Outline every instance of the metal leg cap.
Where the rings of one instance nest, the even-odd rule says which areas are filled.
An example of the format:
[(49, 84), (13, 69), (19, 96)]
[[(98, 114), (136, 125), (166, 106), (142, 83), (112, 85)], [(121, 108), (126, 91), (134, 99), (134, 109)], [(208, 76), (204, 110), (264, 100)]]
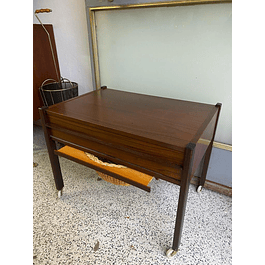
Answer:
[(201, 186), (202, 185), (198, 186), (196, 191), (199, 193), (201, 192), (203, 187)]
[(58, 193), (58, 199), (60, 199), (63, 193), (62, 190), (59, 190)]
[(171, 248), (166, 251), (166, 255), (169, 259), (170, 258), (176, 255), (178, 251), (179, 250), (176, 251)]

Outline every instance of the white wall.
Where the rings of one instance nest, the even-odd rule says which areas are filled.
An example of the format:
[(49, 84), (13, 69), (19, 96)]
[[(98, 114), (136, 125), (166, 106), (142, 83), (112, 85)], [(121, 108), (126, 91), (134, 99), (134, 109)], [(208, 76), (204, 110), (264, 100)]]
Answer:
[(87, 24), (85, 0), (58, 0), (54, 1), (48, 0), (33, 0), (33, 24), (39, 24), (39, 23), (34, 14), (34, 10), (42, 8), (48, 8), (52, 9), (52, 13), (43, 13), (38, 15), (42, 23), (52, 24), (54, 29), (55, 38), (61, 76), (78, 83), (79, 91), (79, 95), (80, 95), (93, 90), (91, 74), (91, 66), (89, 50)]
[(232, 4), (209, 4), (207, 5), (184, 6), (100, 11), (96, 12), (98, 48), (101, 84), (112, 88), (140, 93), (200, 102), (204, 103), (215, 104), (219, 102), (223, 103), (215, 140), (227, 144), (232, 144)]

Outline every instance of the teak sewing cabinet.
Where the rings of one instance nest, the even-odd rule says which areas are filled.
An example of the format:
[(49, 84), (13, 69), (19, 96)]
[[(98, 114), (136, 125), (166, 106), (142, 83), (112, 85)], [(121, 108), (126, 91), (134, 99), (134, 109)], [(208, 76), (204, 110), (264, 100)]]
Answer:
[(56, 187), (60, 195), (64, 186), (58, 156), (62, 156), (107, 174), (113, 177), (150, 192), (151, 188), (137, 181), (99, 167), (56, 149), (58, 142), (75, 149), (87, 152), (110, 160), (116, 163), (160, 179), (179, 185), (180, 189), (176, 221), (172, 247), (165, 253), (169, 257), (175, 255), (179, 248), (190, 181), (196, 169), (200, 166), (200, 180), (198, 191), (204, 186), (215, 134), (221, 107), (221, 102), (214, 105), (127, 92), (103, 87), (99, 89), (49, 107), (43, 107), (39, 109)]

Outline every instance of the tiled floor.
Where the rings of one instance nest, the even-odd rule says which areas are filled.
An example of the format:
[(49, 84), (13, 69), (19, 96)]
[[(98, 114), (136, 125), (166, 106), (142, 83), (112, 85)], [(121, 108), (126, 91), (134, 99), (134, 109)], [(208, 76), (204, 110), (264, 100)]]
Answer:
[[(152, 180), (150, 194), (132, 186), (126, 187), (113, 185), (103, 180), (99, 181), (95, 171), (66, 159), (60, 158), (65, 187), (63, 196), (58, 200), (47, 152), (45, 145), (41, 128), (37, 126), (34, 130), (34, 162), (38, 162), (38, 166), (34, 168), (34, 214), (33, 223), (34, 231), (33, 238), (34, 244), (33, 248), (34, 264), (115, 264), (120, 265), (139, 264), (212, 264), (232, 264), (232, 198), (204, 189), (199, 195), (195, 190), (195, 186), (190, 186), (181, 245), (178, 254), (169, 260), (164, 253), (172, 244), (179, 190), (179, 186), (160, 180)], [(94, 247), (99, 241), (99, 248), (95, 252)]]

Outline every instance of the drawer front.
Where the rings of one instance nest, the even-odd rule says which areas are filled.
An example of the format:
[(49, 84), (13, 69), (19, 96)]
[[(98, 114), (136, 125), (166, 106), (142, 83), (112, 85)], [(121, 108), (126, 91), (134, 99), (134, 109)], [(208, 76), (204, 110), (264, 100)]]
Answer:
[(83, 136), (92, 141), (101, 143), (110, 147), (125, 151), (145, 158), (151, 160), (164, 164), (169, 164), (172, 166), (182, 166), (184, 158), (184, 149), (179, 148), (177, 149), (173, 149), (162, 146), (160, 144), (148, 139), (142, 139), (139, 137), (132, 136), (122, 132), (114, 132), (106, 128), (99, 128), (94, 125), (85, 125), (81, 123), (63, 119), (53, 116), (49, 116), (49, 120), (50, 124), (60, 127), (62, 130), (66, 129), (74, 133), (78, 133), (83, 134)]
[(181, 165), (183, 162), (183, 153), (177, 150), (172, 150), (146, 141), (146, 142), (121, 134), (116, 134), (110, 131), (97, 128), (93, 126), (87, 126), (67, 120), (49, 116), (48, 119), (48, 127), (50, 127), (50, 132), (52, 136), (67, 142), (67, 144), (71, 143), (78, 146), (87, 148), (92, 153), (96, 155), (106, 155), (116, 163), (118, 162), (127, 166), (143, 172), (149, 174), (152, 172), (154, 177), (156, 172), (159, 178), (163, 178), (162, 175), (174, 179), (180, 179)]

